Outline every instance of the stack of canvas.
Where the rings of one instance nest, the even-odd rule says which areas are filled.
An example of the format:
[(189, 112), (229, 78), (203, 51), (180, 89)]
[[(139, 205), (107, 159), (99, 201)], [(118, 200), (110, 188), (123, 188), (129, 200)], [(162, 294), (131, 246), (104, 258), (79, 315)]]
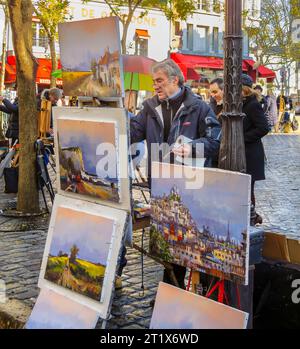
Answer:
[[(131, 201), (128, 168), (128, 127), (125, 109), (56, 107), (53, 112), (56, 156), (58, 192), (54, 202), (43, 259), (39, 280), (40, 294), (26, 327), (31, 328), (94, 328), (99, 317), (107, 319), (109, 315), (115, 277), (121, 245), (124, 238), (130, 210)], [(94, 97), (117, 98), (122, 97), (123, 89), (118, 21), (112, 17), (103, 19), (64, 23), (59, 29), (64, 88), (65, 95), (81, 95)]]

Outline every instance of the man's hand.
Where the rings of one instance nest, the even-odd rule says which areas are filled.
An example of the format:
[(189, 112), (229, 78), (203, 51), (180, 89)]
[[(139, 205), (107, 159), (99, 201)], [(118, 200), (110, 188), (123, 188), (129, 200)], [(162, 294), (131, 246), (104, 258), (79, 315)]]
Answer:
[(2, 102), (4, 98), (3, 96), (0, 96), (0, 102)]
[(172, 152), (177, 156), (185, 157), (189, 157), (191, 155), (192, 149), (191, 145), (188, 144), (184, 144), (179, 147), (173, 148)]

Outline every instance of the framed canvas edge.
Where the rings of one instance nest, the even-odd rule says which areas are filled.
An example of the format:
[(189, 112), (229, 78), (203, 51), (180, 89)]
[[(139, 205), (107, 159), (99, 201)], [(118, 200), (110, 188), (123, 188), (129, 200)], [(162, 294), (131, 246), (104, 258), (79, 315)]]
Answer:
[[(69, 120), (99, 122), (115, 122), (116, 126), (119, 131), (118, 137), (119, 153), (118, 160), (119, 158), (119, 167), (118, 171), (120, 175), (120, 191), (122, 202), (120, 203), (115, 203), (111, 201), (96, 198), (91, 196), (73, 193), (64, 191), (61, 189), (60, 176), (59, 155), (58, 150), (56, 155), (57, 189), (58, 193), (64, 196), (91, 202), (118, 209), (122, 209), (131, 212), (130, 174), (128, 162), (129, 156), (129, 152), (128, 139), (129, 135), (127, 115), (124, 108), (91, 108), (61, 107), (53, 107), (53, 114), (54, 136), (55, 148), (58, 149), (58, 128), (57, 121), (58, 119)], [(103, 120), (99, 120), (99, 114), (103, 113)], [(82, 113), (86, 113), (86, 117), (81, 117)]]
[[(46, 288), (88, 307), (99, 313), (99, 317), (106, 320), (109, 310), (109, 308), (113, 291), (113, 287), (120, 249), (124, 233), (124, 228), (127, 216), (126, 211), (118, 210), (101, 205), (94, 204), (86, 201), (83, 202), (93, 210), (89, 211), (80, 207), (82, 200), (77, 200), (59, 195), (56, 195), (51, 216), (42, 262), (38, 281), (38, 285), (41, 289)], [(110, 249), (112, 251), (109, 262), (106, 267), (105, 275), (103, 283), (103, 290), (101, 293), (101, 299), (98, 301), (92, 299), (88, 297), (72, 291), (49, 281), (44, 278), (49, 253), (53, 236), (58, 207), (64, 207), (94, 215), (103, 216), (114, 221), (116, 225), (115, 236), (112, 236)], [(104, 213), (98, 212), (100, 207)], [(109, 214), (107, 213), (110, 211), (116, 211)], [(103, 298), (103, 302), (99, 301)]]

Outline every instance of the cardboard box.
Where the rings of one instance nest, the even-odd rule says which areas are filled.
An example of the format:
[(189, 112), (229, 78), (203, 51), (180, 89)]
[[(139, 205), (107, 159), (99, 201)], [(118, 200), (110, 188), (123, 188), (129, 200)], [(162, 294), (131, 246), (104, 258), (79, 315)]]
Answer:
[(285, 234), (273, 232), (265, 232), (265, 237), (263, 249), (263, 256), (267, 259), (290, 262), (290, 258), (287, 240), (287, 238)]

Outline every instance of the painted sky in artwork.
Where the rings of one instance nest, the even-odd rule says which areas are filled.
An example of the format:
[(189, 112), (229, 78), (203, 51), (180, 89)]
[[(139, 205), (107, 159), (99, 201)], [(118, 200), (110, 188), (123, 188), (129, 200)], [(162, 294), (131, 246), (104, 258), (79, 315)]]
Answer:
[(110, 219), (63, 207), (58, 207), (57, 212), (50, 250), (50, 254), (56, 256), (58, 255), (59, 251), (63, 251), (65, 253), (70, 253), (70, 249), (75, 243), (79, 249), (77, 256), (77, 258), (89, 261), (95, 263), (100, 263), (106, 267), (109, 248), (113, 231), (113, 225), (114, 221)]
[[(212, 233), (216, 233), (226, 237), (229, 222), (231, 236), (239, 241), (242, 240), (241, 231), (247, 228), (249, 207), (248, 206), (248, 191), (249, 177), (247, 176), (234, 173), (209, 170), (204, 170), (204, 185), (199, 189), (186, 189), (186, 178), (158, 178), (152, 179), (152, 187), (151, 194), (154, 196), (161, 196), (164, 194), (168, 195), (175, 184), (179, 190), (184, 204), (188, 207), (193, 218), (201, 231), (203, 225), (208, 225)], [(203, 169), (198, 170), (203, 172)]]
[(97, 62), (104, 54), (105, 50), (109, 47), (110, 52), (120, 51), (120, 39), (117, 27), (118, 23), (117, 19), (114, 16), (109, 18), (93, 19), (88, 20), (67, 22), (59, 25), (60, 56), (63, 69), (67, 69), (73, 71), (91, 71), (91, 61), (95, 58)]
[(155, 305), (150, 325), (150, 329), (224, 329), (229, 328), (236, 329), (240, 329), (244, 328), (245, 320), (247, 314), (243, 312), (206, 298), (161, 282), (160, 282), (156, 298)]
[(30, 317), (26, 325), (26, 329), (91, 329), (95, 327), (99, 316), (96, 312), (84, 306), (50, 290), (42, 289), (34, 307)]
[(91, 174), (96, 175), (96, 168), (97, 162), (104, 156), (96, 155), (96, 150), (99, 144), (104, 143), (108, 143), (115, 146), (115, 123), (111, 122), (105, 122), (83, 121), (79, 120), (57, 119), (59, 142), (61, 147), (80, 147), (82, 151), (85, 170)]

